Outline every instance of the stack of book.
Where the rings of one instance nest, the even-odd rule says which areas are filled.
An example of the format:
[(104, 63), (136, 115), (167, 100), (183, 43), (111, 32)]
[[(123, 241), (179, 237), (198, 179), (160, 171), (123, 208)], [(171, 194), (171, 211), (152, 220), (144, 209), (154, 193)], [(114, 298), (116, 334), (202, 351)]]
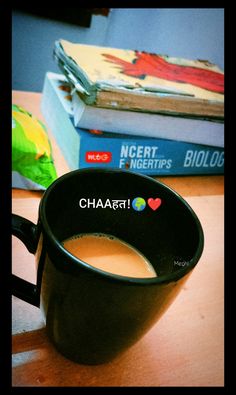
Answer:
[(223, 174), (224, 170), (224, 73), (216, 66), (206, 61), (193, 61), (143, 52), (88, 45), (74, 44), (64, 40), (55, 42), (54, 55), (62, 74), (46, 73), (42, 99), (42, 112), (58, 143), (66, 159), (71, 170), (86, 167), (118, 167), (149, 175)]

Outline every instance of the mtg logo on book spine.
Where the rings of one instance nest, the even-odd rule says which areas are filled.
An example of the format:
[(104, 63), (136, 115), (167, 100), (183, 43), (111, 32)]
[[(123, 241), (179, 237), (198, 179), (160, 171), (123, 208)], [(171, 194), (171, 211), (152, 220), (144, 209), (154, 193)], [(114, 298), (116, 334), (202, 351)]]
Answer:
[(110, 152), (92, 151), (88, 151), (87, 150), (85, 159), (87, 163), (108, 163), (112, 161), (112, 153)]

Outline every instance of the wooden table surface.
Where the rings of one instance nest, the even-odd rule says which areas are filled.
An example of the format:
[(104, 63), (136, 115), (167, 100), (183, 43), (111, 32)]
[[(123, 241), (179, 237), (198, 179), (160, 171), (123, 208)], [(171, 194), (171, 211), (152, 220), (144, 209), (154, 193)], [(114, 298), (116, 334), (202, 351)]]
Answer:
[[(48, 339), (45, 332), (45, 325), (39, 309), (12, 296), (12, 383), (13, 387), (28, 386), (65, 386), (92, 387), (109, 386), (113, 387), (128, 386), (224, 386), (224, 176), (186, 176), (184, 177), (157, 177), (163, 182), (173, 188), (185, 198), (196, 212), (202, 224), (205, 237), (205, 247), (202, 257), (178, 297), (165, 314), (143, 338), (122, 355), (110, 363), (94, 366), (81, 365), (70, 361), (58, 353)], [(36, 282), (36, 275), (33, 255), (28, 253), (22, 242), (13, 236), (12, 241), (12, 265), (14, 273), (31, 282)], [(12, 212), (36, 222), (38, 207), (42, 192), (12, 189)], [(40, 111), (41, 94), (37, 93), (13, 91), (13, 103), (20, 105), (45, 122)], [(59, 176), (70, 171), (49, 129), (48, 130), (52, 145), (55, 164)]]

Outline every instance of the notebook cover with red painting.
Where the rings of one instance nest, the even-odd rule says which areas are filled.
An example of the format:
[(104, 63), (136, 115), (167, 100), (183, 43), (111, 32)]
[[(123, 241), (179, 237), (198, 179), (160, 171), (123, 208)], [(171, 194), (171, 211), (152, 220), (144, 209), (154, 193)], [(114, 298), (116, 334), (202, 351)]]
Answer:
[(117, 109), (150, 112), (186, 116), (193, 116), (209, 118), (224, 118), (224, 72), (217, 66), (205, 60), (191, 60), (166, 56), (155, 53), (150, 53), (143, 51), (130, 50), (79, 44), (59, 39), (55, 44), (54, 51), (54, 56), (60, 68), (85, 103), (92, 106)]

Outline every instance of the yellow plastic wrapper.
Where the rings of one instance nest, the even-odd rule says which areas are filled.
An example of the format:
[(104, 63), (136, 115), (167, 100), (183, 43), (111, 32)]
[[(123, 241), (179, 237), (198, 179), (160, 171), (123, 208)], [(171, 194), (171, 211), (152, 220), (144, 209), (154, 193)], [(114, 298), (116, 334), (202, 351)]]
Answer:
[(12, 187), (25, 189), (40, 190), (40, 189), (45, 190), (57, 177), (57, 175), (52, 156), (52, 151), (50, 142), (45, 127), (42, 122), (41, 122), (31, 114), (20, 106), (13, 104), (12, 107)]

